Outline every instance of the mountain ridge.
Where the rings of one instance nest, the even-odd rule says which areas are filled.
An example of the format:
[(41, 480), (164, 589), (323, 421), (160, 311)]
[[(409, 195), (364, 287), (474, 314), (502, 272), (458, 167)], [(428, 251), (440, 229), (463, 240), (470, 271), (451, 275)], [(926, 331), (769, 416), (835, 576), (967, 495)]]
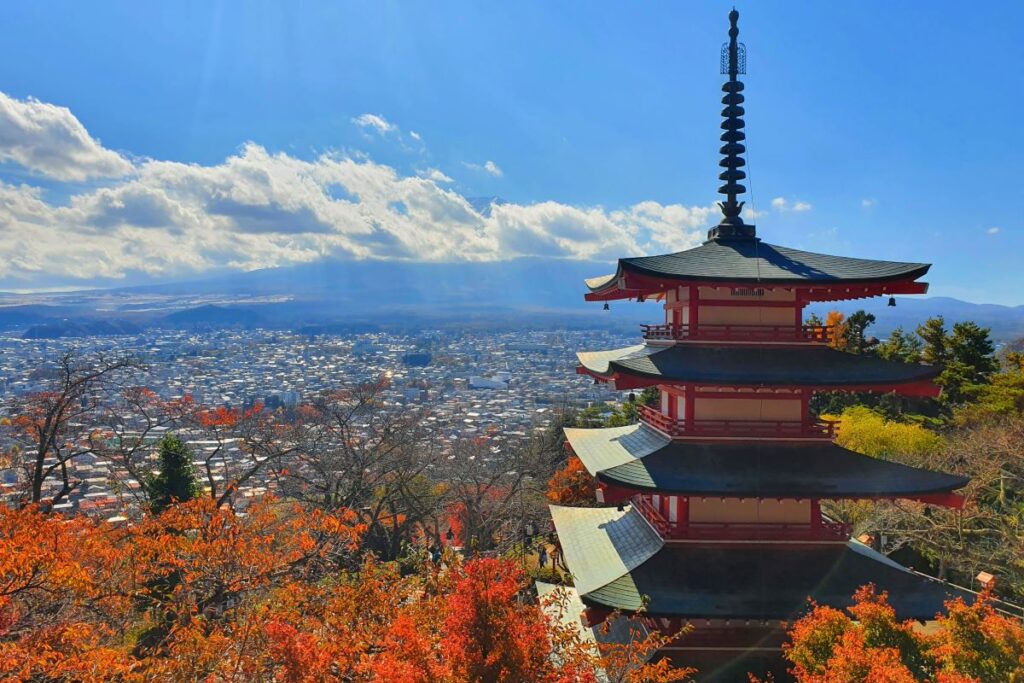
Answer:
[[(196, 280), (72, 292), (0, 295), (0, 326), (8, 329), (50, 323), (56, 320), (115, 319), (149, 327), (232, 326), (309, 327), (365, 325), (386, 322), (390, 324), (451, 324), (484, 325), (488, 321), (515, 320), (522, 324), (564, 324), (630, 328), (638, 323), (657, 321), (660, 307), (623, 301), (611, 303), (608, 312), (599, 304), (585, 302), (583, 279), (614, 271), (614, 265), (608, 262), (525, 258), (492, 262), (451, 262), (445, 263), (327, 260), (278, 268), (232, 273)], [(848, 314), (861, 308), (877, 316), (871, 333), (882, 337), (898, 326), (911, 330), (930, 316), (943, 315), (949, 324), (968, 319), (990, 328), (995, 339), (1005, 341), (1024, 337), (1024, 305), (976, 304), (949, 297), (903, 297), (897, 297), (895, 307), (888, 307), (886, 297), (812, 305), (805, 310), (823, 317), (833, 308)]]

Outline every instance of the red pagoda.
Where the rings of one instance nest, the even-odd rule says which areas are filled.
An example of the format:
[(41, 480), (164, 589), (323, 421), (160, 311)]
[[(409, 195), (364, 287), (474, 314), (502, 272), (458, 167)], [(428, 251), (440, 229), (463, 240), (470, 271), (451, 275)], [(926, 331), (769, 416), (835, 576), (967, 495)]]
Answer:
[(887, 592), (899, 617), (930, 620), (957, 589), (905, 568), (850, 537), (851, 528), (822, 514), (822, 499), (905, 499), (958, 508), (965, 478), (901, 465), (852, 452), (834, 443), (836, 425), (813, 417), (809, 402), (816, 391), (848, 391), (937, 396), (937, 367), (907, 364), (830, 348), (827, 328), (803, 324), (803, 310), (809, 303), (925, 293), (928, 264), (879, 261), (810, 253), (762, 242), (741, 216), (744, 173), (743, 83), (737, 77), (745, 71), (745, 47), (738, 42), (737, 11), (730, 12), (729, 42), (722, 49), (723, 90), (721, 220), (700, 247), (663, 255), (620, 259), (615, 274), (588, 280), (587, 301), (654, 300), (664, 303), (664, 323), (643, 326), (643, 343), (623, 349), (579, 353), (579, 372), (621, 390), (658, 387), (660, 407), (640, 406), (640, 422), (626, 427), (565, 430), (568, 444), (598, 482), (598, 508), (551, 507), (555, 527), (588, 624), (597, 624), (614, 611), (641, 613), (650, 627), (674, 630), (691, 623), (695, 629), (661, 653), (704, 672), (702, 680), (746, 681), (746, 671), (785, 673), (780, 656), (786, 624), (805, 610), (808, 598), (842, 609), (860, 586), (870, 583)]

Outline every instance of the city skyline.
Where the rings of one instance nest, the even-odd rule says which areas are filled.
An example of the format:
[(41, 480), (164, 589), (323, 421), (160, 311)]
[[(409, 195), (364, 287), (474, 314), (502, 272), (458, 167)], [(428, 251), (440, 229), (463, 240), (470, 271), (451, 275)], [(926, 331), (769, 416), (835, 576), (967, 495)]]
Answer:
[[(0, 290), (78, 288), (192, 279), (226, 271), (281, 266), (324, 259), (489, 260), (536, 256), (609, 261), (615, 256), (673, 251), (697, 245), (716, 218), (714, 188), (718, 35), (704, 29), (721, 24), (722, 2), (638, 9), (598, 6), (572, 11), (535, 4), (515, 7), (307, 6), (302, 11), (265, 6), (253, 11), (228, 3), (157, 9), (115, 4), (86, 10), (73, 5), (13, 8), (0, 34), (0, 221), (7, 229)], [(1020, 211), (1007, 203), (991, 169), (1012, 164), (1017, 94), (1003, 82), (1023, 60), (1012, 34), (1020, 8), (982, 5), (965, 10), (950, 3), (915, 8), (756, 6), (741, 9), (749, 19), (748, 110), (757, 114), (749, 131), (753, 217), (764, 240), (816, 251), (934, 262), (931, 294), (1010, 305), (1024, 303), (1014, 260), (1022, 245)]]

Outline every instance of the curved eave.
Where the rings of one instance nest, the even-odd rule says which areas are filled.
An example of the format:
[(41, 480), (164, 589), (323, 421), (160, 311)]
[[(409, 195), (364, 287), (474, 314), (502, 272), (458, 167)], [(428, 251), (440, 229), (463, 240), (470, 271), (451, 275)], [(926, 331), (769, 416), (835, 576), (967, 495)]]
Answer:
[(551, 505), (549, 509), (567, 563), (573, 574), (575, 588), (581, 595), (616, 581), (651, 558), (664, 546), (664, 542), (646, 520), (629, 505), (620, 510), (615, 508), (579, 508)]
[(687, 273), (671, 273), (648, 265), (650, 260), (665, 257), (645, 257), (620, 259), (617, 274), (620, 278), (630, 274), (641, 275), (652, 279), (710, 283), (735, 281), (747, 284), (753, 283), (794, 286), (837, 285), (850, 285), (904, 281), (913, 281), (927, 274), (932, 264), (885, 262), (860, 259), (846, 259), (816, 254), (811, 254), (816, 257), (840, 259), (851, 261), (861, 261), (872, 264), (884, 264), (892, 267), (890, 272), (867, 273), (859, 277), (841, 276), (782, 276), (760, 275), (744, 276), (726, 272), (711, 274)]
[(829, 442), (740, 442), (673, 440), (642, 423), (625, 427), (597, 429), (565, 429), (567, 440), (588, 471), (613, 491), (622, 490), (622, 497), (606, 494), (605, 501), (610, 503), (636, 492), (651, 492), (692, 496), (727, 497), (858, 499), (905, 498), (958, 507), (963, 499), (950, 493), (968, 484), (966, 478), (904, 465), (859, 454)]
[(744, 241), (723, 243), (712, 241), (692, 249), (670, 254), (618, 259), (616, 273), (586, 280), (588, 301), (603, 301), (648, 296), (677, 286), (691, 284), (747, 286), (780, 286), (800, 290), (803, 302), (845, 300), (885, 295), (926, 293), (929, 285), (915, 281), (928, 273), (931, 264), (872, 260), (828, 255), (802, 251), (755, 241)]
[(644, 616), (777, 621), (788, 621), (805, 612), (808, 599), (839, 609), (851, 606), (853, 593), (868, 582), (887, 593), (899, 619), (931, 620), (944, 609), (945, 602), (956, 597), (972, 599), (971, 593), (907, 569), (856, 541), (843, 545), (821, 546), (763, 546), (696, 544), (677, 544), (666, 546), (640, 566), (597, 589), (580, 595), (581, 600), (590, 607), (636, 612), (642, 609)]
[(937, 396), (941, 389), (931, 381), (942, 371), (938, 366), (915, 365), (848, 353), (817, 345), (803, 347), (679, 344), (668, 346), (641, 345), (600, 352), (578, 352), (580, 364), (576, 372), (614, 383), (617, 389), (631, 389), (662, 384), (689, 384), (703, 386), (803, 388), (814, 390), (837, 390), (887, 393), (893, 391), (906, 395)]
[(970, 597), (968, 593), (911, 571), (855, 541), (844, 544), (730, 544), (696, 543), (665, 544), (635, 509), (550, 507), (564, 557), (582, 601), (591, 607), (635, 612), (644, 609), (644, 616), (716, 619), (788, 620), (805, 611), (808, 598), (840, 609), (851, 605), (853, 593), (867, 582), (888, 593), (899, 618), (930, 619), (943, 609), (944, 602), (952, 597)]

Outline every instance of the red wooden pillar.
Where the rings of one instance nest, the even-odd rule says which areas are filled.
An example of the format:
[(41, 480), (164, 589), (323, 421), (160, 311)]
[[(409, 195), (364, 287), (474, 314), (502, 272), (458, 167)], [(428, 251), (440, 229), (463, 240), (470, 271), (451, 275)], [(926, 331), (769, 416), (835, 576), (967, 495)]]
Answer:
[(693, 385), (687, 385), (684, 390), (685, 412), (685, 428), (688, 432), (693, 429), (694, 425), (695, 405), (694, 407), (695, 391)]
[(689, 332), (690, 336), (695, 337), (699, 335), (699, 287), (695, 285), (690, 285), (689, 290), (689, 297), (688, 304), (690, 313), (689, 316)]
[(822, 518), (820, 504), (820, 500), (816, 499), (811, 499), (811, 527), (814, 529), (820, 529), (822, 526)]

